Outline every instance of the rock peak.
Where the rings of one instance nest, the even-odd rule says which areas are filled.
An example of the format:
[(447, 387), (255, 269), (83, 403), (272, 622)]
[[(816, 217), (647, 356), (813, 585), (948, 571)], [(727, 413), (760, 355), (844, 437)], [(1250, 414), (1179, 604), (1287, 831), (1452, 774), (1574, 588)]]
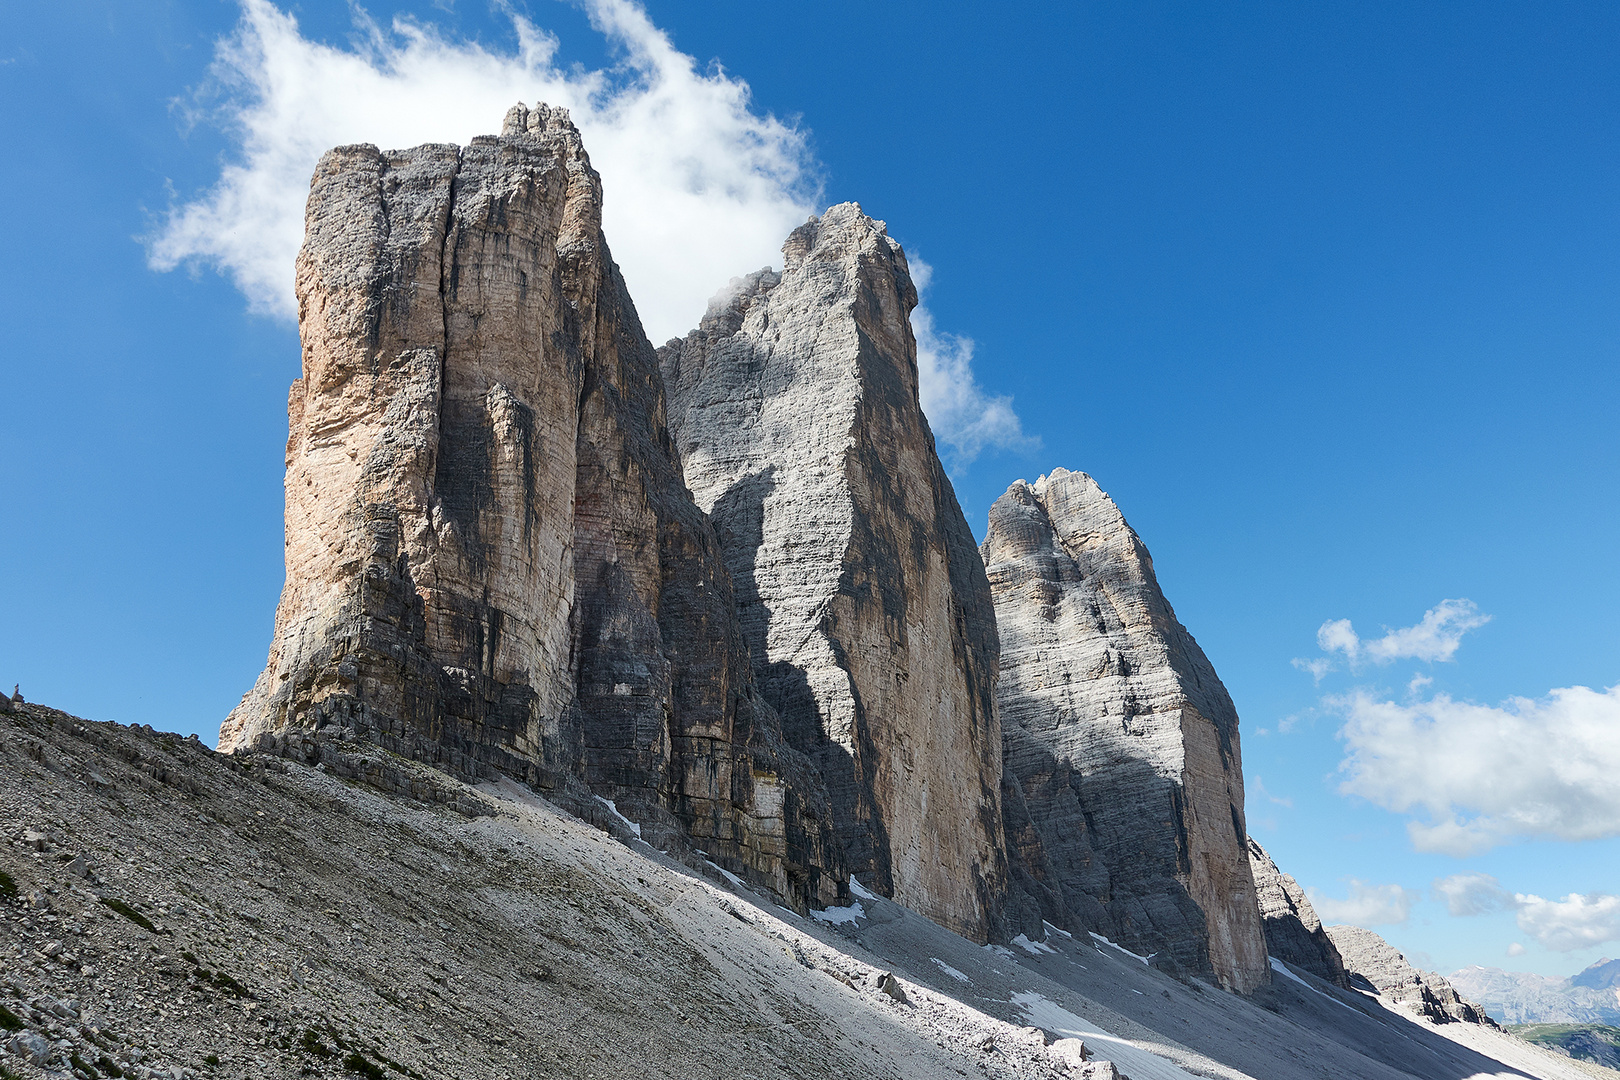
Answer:
[(1019, 852), (1018, 883), (1037, 899), (1048, 922), (1094, 930), (1185, 973), (1212, 973), (1226, 987), (1245, 992), (1269, 982), (1267, 957), (1247, 847), (1236, 710), (1210, 664), (1160, 592), (1147, 551), (1111, 499), (1088, 474), (1056, 468), (1032, 484), (1018, 482), (993, 506), (982, 552), (995, 605), (1001, 644), (1000, 704), (1006, 776), (1003, 786), (1009, 849)]

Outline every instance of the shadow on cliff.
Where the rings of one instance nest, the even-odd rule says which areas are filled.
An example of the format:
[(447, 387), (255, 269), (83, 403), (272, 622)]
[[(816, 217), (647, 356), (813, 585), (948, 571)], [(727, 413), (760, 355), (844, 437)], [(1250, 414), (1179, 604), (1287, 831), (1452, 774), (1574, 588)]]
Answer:
[[(757, 556), (764, 543), (764, 504), (777, 487), (777, 467), (773, 465), (740, 478), (717, 500), (711, 511), (733, 581), (737, 612), (761, 694), (780, 716), (787, 744), (807, 755), (820, 773), (831, 799), (835, 824), (852, 873), (864, 876), (863, 884), (886, 896), (893, 891), (886, 832), (879, 811), (867, 796), (859, 763), (849, 750), (831, 738), (806, 670), (790, 661), (770, 662), (767, 644), (771, 613), (761, 599), (757, 576)], [(857, 694), (856, 737), (864, 737), (865, 727)]]

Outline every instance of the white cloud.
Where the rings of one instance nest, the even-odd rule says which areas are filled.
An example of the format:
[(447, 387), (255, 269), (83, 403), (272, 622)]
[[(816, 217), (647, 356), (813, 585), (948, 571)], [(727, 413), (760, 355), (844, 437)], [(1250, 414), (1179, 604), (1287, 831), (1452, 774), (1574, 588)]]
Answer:
[(1293, 665), (1311, 673), (1317, 682), (1334, 666), (1332, 656), (1341, 653), (1353, 669), (1368, 661), (1383, 665), (1403, 658), (1434, 662), (1453, 660), (1464, 633), (1490, 622), (1490, 616), (1479, 614), (1476, 604), (1466, 599), (1448, 599), (1426, 612), (1417, 625), (1392, 630), (1386, 627), (1384, 637), (1364, 640), (1355, 631), (1349, 618), (1325, 621), (1317, 632), (1318, 645), (1327, 656), (1311, 660), (1295, 659)]
[(1458, 702), (1443, 694), (1406, 704), (1380, 700), (1363, 691), (1330, 702), (1347, 716), (1339, 735), (1346, 744), (1341, 790), (1398, 813), (1424, 812), (1428, 820), (1409, 822), (1408, 830), (1415, 848), (1461, 856), (1476, 853), (1516, 837), (1549, 837), (1577, 841), (1620, 835), (1620, 685), (1601, 692), (1580, 686), (1553, 690), (1544, 699), (1513, 698), (1498, 708)]
[(1514, 907), (1514, 897), (1500, 886), (1496, 878), (1482, 873), (1465, 873), (1438, 879), (1432, 884), (1436, 899), (1445, 903), (1452, 916), (1475, 916), (1508, 909)]
[(1404, 923), (1409, 919), (1411, 905), (1420, 898), (1419, 894), (1395, 884), (1375, 885), (1353, 877), (1349, 882), (1349, 896), (1343, 899), (1330, 897), (1314, 889), (1306, 889), (1310, 902), (1324, 922), (1332, 924), (1349, 924), (1364, 927)]
[(1293, 666), (1312, 675), (1315, 682), (1319, 684), (1325, 675), (1334, 669), (1334, 662), (1329, 658), (1324, 657), (1307, 660), (1300, 658), (1296, 658), (1291, 661)]
[(1253, 796), (1257, 796), (1277, 805), (1292, 809), (1294, 805), (1292, 798), (1273, 795), (1266, 787), (1262, 779), (1258, 774), (1249, 779), (1247, 783), (1249, 794)]
[(1516, 957), (1524, 955), (1527, 951), (1524, 945), (1518, 942), (1510, 943), (1506, 950), (1506, 955), (1510, 957)]
[(1544, 900), (1539, 896), (1520, 894), (1515, 897), (1518, 907), (1517, 923), (1519, 928), (1553, 951), (1566, 952), (1599, 945), (1620, 939), (1620, 896), (1597, 894), (1572, 894), (1559, 901)]
[(295, 19), (266, 0), (243, 0), (243, 18), (234, 34), (218, 43), (208, 94), (218, 96), (204, 115), (231, 134), (238, 153), (212, 188), (172, 210), (150, 243), (150, 261), (161, 270), (192, 261), (212, 265), (229, 275), (257, 312), (294, 319), (293, 274), (310, 174), (320, 154), (334, 145), (364, 141), (395, 149), (432, 141), (465, 143), (474, 135), (498, 132), (505, 112), (516, 101), (568, 107), (605, 182), (605, 230), (654, 341), (694, 327), (714, 289), (741, 271), (777, 262), (783, 238), (817, 208), (817, 168), (801, 130), (752, 109), (748, 85), (720, 71), (701, 72), (631, 0), (584, 0), (593, 25), (621, 52), (622, 61), (607, 71), (562, 66), (556, 59), (558, 40), (519, 15), (510, 16), (519, 41), (514, 54), (448, 38), (432, 26), (398, 18), (387, 30), (358, 15), (358, 41), (346, 49), (303, 38)]
[[(321, 153), (336, 144), (368, 142), (390, 149), (430, 142), (466, 142), (475, 135), (498, 132), (505, 112), (515, 101), (567, 107), (605, 184), (604, 228), (648, 333), (655, 343), (695, 327), (716, 289), (743, 271), (778, 264), (782, 240), (820, 206), (819, 170), (803, 130), (753, 109), (748, 84), (717, 69), (705, 72), (677, 49), (634, 0), (581, 0), (595, 26), (623, 57), (612, 69), (590, 70), (558, 63), (558, 39), (520, 15), (510, 15), (518, 41), (515, 53), (446, 37), (434, 26), (401, 18), (382, 28), (357, 9), (357, 40), (347, 49), (306, 39), (293, 18), (268, 0), (242, 0), (243, 17), (235, 32), (217, 45), (210, 83), (190, 108), (192, 119), (220, 124), (236, 148), (213, 187), (172, 208), (148, 241), (150, 264), (163, 271), (184, 264), (207, 264), (230, 276), (256, 313), (296, 319), (293, 276), (310, 176)], [(915, 312), (922, 402), (940, 442), (964, 465), (988, 445), (1029, 446), (1009, 398), (987, 395), (972, 376), (973, 341), (938, 331), (927, 307)], [(920, 291), (927, 286), (929, 267), (913, 259)]]
[[(987, 395), (975, 380), (971, 367), (975, 344), (972, 339), (938, 331), (926, 303), (920, 302), (910, 317), (917, 344), (921, 404), (938, 441), (950, 448), (950, 464), (958, 468), (967, 465), (987, 446), (1029, 450), (1038, 447), (1038, 441), (1024, 434), (1010, 397)], [(908, 253), (908, 263), (920, 298), (924, 295), (932, 278), (933, 268), (917, 255)]]

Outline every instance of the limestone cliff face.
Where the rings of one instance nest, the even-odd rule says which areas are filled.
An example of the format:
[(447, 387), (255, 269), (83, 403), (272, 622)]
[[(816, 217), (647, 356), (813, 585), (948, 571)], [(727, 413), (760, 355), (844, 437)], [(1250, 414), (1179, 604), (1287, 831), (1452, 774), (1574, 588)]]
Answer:
[(659, 350), (674, 431), (691, 492), (716, 521), (762, 693), (780, 713), (789, 742), (812, 756), (826, 782), (851, 869), (867, 886), (981, 942), (1002, 928), (1008, 883), (1000, 806), (1001, 740), (994, 699), (997, 657), (995, 618), (977, 549), (941, 464), (918, 400), (916, 348), (908, 317), (917, 300), (903, 252), (858, 206), (843, 203), (796, 230), (784, 244), (784, 270), (741, 278), (715, 302), (697, 330)]
[(1411, 1009), (1435, 1024), (1458, 1022), (1496, 1026), (1483, 1007), (1462, 997), (1445, 978), (1416, 968), (1397, 950), (1375, 932), (1355, 926), (1337, 925), (1326, 929), (1354, 983), (1361, 980), (1378, 993)]
[(565, 111), (516, 107), (498, 137), (384, 153), (368, 145), (341, 147), (324, 155), (313, 179), (297, 276), (304, 373), (290, 390), (286, 488), (286, 578), (267, 669), (220, 730), (222, 750), (251, 743), (261, 735), (338, 723), (359, 729), (392, 750), (477, 775), (502, 771), (563, 793), (586, 785), (659, 833), (685, 833), (713, 857), (799, 903), (838, 897), (845, 873), (825, 791), (807, 760), (784, 744), (777, 715), (757, 694), (713, 525), (687, 494), (668, 429), (659, 367), (601, 232), (602, 186)]
[(1222, 985), (1243, 993), (1269, 981), (1269, 967), (1246, 844), (1238, 719), (1231, 700), (1204, 654), (1178, 621), (1155, 580), (1150, 556), (1114, 504), (1089, 476), (1060, 469), (1033, 484), (1017, 481), (994, 505), (982, 550), (998, 618), (1002, 648), (999, 700), (1005, 738), (1008, 784), (1023, 796), (1023, 820), (1009, 820), (1009, 845), (1021, 854), (1020, 881), (1039, 898), (1051, 922), (1094, 929), (1186, 972), (1212, 972)]
[(1322, 924), (1304, 891), (1291, 876), (1282, 871), (1252, 836), (1248, 841), (1250, 863), (1255, 883), (1267, 949), (1270, 956), (1306, 970), (1327, 981), (1346, 988), (1350, 985), (1341, 956)]

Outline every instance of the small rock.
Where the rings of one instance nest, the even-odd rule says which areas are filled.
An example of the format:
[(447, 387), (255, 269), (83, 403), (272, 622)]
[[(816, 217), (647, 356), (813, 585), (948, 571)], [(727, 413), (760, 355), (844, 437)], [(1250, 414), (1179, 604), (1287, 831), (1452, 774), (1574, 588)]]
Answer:
[(26, 702), (20, 691), (20, 684), (14, 684), (14, 691), (10, 699), (14, 705), (20, 705)]
[(50, 1056), (50, 1047), (44, 1038), (32, 1032), (24, 1031), (13, 1036), (6, 1045), (9, 1052), (36, 1066), (43, 1067)]
[(92, 875), (91, 865), (85, 854), (81, 852), (69, 863), (66, 869), (71, 876), (84, 880), (89, 879)]
[(910, 1005), (909, 999), (900, 983), (891, 973), (885, 973), (879, 979), (879, 989), (899, 1004)]

